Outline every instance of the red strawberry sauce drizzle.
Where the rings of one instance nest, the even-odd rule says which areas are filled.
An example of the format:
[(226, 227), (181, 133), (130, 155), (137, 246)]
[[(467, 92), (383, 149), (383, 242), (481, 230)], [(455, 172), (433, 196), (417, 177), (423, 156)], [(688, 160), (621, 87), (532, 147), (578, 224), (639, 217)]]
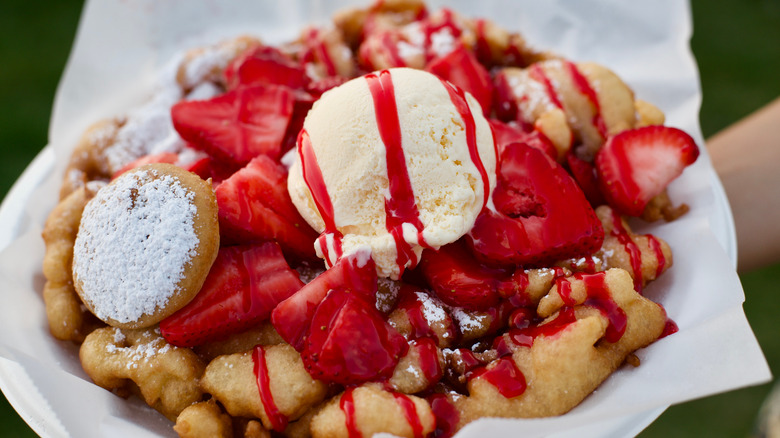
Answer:
[[(349, 438), (358, 438), (362, 437), (362, 433), (359, 428), (355, 416), (355, 408), (353, 394), (356, 387), (350, 385), (342, 395), (339, 404), (340, 408), (345, 416), (345, 424)], [(402, 410), (405, 418), (412, 429), (414, 438), (423, 438), (423, 428), (414, 403), (409, 397), (404, 394), (385, 388), (393, 394), (396, 402)]]
[(667, 318), (664, 329), (663, 329), (662, 333), (659, 338), (660, 339), (675, 333), (679, 331), (679, 328), (675, 322), (671, 319)]
[(593, 106), (595, 113), (592, 120), (592, 124), (598, 131), (602, 138), (606, 139), (608, 135), (607, 129), (601, 111), (600, 105), (596, 91), (591, 87), (590, 83), (577, 67), (576, 64), (569, 61), (565, 61), (565, 64), (569, 72), (575, 86), (580, 93), (587, 97)]
[(345, 425), (347, 429), (349, 438), (361, 438), (362, 434), (357, 426), (355, 418), (355, 409), (353, 395), (354, 387), (348, 387), (342, 395), (340, 401), (340, 408), (345, 416)]
[(483, 185), (483, 203), (482, 207), (484, 208), (490, 197), (490, 190), (489, 177), (480, 156), (476, 138), (476, 123), (465, 96), (465, 92), (446, 81), (441, 80), (442, 84), (448, 92), (452, 102), (462, 119), (465, 125), (465, 131), (468, 148), (471, 160), (477, 169), (482, 179)]
[(393, 392), (396, 402), (402, 409), (405, 417), (412, 430), (414, 438), (423, 438), (423, 428), (414, 403), (409, 397), (404, 394), (396, 392)]
[(320, 36), (320, 29), (312, 28), (305, 32), (303, 36), (304, 42), (308, 49), (302, 58), (303, 58), (304, 62), (311, 61), (315, 58), (321, 62), (325, 67), (326, 72), (328, 76), (337, 76), (337, 70), (333, 61), (327, 49), (326, 43), (324, 41)]
[(403, 237), (403, 224), (411, 224), (417, 231), (417, 241), (423, 247), (427, 246), (422, 234), (423, 226), (419, 216), (405, 158), (402, 142), (402, 134), (391, 73), (386, 69), (377, 73), (372, 73), (365, 76), (371, 94), (373, 99), (378, 129), (386, 150), (387, 170), (389, 185), (389, 197), (385, 199), (386, 227), (396, 242), (397, 257), (396, 261), (401, 271), (408, 262), (413, 268), (419, 261), (410, 244)]
[[(587, 298), (582, 304), (595, 307), (609, 320), (609, 324), (605, 333), (604, 339), (608, 342), (613, 343), (617, 342), (625, 332), (627, 324), (627, 316), (624, 310), (619, 307), (611, 297), (605, 280), (606, 272), (601, 272), (594, 274), (575, 274), (574, 278), (581, 280), (585, 283)], [(572, 290), (570, 280), (563, 278), (558, 278), (556, 282), (558, 293), (566, 306), (572, 307), (577, 304), (571, 297)]]
[[(333, 205), (328, 192), (308, 134), (305, 130), (301, 130), (297, 143), (297, 149), (301, 163), (303, 179), (309, 190), (319, 213), (325, 224), (325, 229), (317, 240), (319, 246), (328, 266), (332, 266), (338, 258), (342, 256), (341, 240), (343, 236), (336, 226)], [(329, 238), (332, 242), (332, 247), (335, 253), (331, 258), (328, 242)]]
[(470, 379), (481, 377), (485, 379), (497, 389), (501, 395), (507, 398), (511, 398), (519, 396), (523, 394), (527, 387), (527, 383), (523, 374), (517, 367), (511, 356), (505, 356), (496, 360), (493, 367), (489, 369), (486, 366), (477, 370), (470, 376)]
[(529, 73), (530, 77), (539, 82), (544, 86), (547, 95), (553, 105), (562, 110), (564, 110), (563, 105), (559, 98), (554, 85), (549, 77), (540, 65), (534, 63), (529, 68)]
[(641, 294), (642, 290), (642, 272), (641, 268), (642, 264), (642, 254), (638, 247), (631, 237), (626, 229), (623, 225), (622, 218), (617, 213), (613, 212), (612, 216), (613, 228), (611, 234), (616, 237), (623, 246), (629, 257), (634, 281), (634, 287), (637, 292)]
[[(606, 139), (608, 135), (607, 127), (603, 118), (597, 93), (592, 87), (587, 79), (573, 62), (567, 61), (563, 61), (572, 81), (578, 92), (586, 97), (591, 103), (595, 113), (592, 118), (591, 123), (597, 130), (602, 138)], [(547, 95), (553, 105), (562, 110), (565, 110), (563, 105), (558, 95), (554, 84), (542, 67), (537, 64), (532, 64), (529, 68), (529, 73), (530, 77), (541, 83), (544, 87)]]
[(287, 426), (288, 422), (288, 418), (280, 412), (276, 405), (270, 389), (270, 382), (265, 355), (265, 351), (263, 347), (259, 345), (254, 348), (252, 355), (254, 366), (254, 371), (259, 392), (260, 397), (266, 414), (272, 426), (272, 429), (278, 432), (282, 432)]
[(429, 385), (439, 381), (443, 372), (438, 359), (438, 351), (434, 339), (430, 338), (423, 338), (413, 341), (418, 347), (420, 366), (421, 370)]
[(407, 300), (399, 304), (399, 308), (403, 309), (406, 313), (408, 319), (413, 331), (412, 338), (416, 339), (429, 337), (433, 338), (437, 337), (423, 313), (423, 303), (419, 300)]
[(454, 435), (460, 417), (459, 413), (455, 407), (444, 394), (435, 393), (428, 397), (429, 404), (436, 421), (436, 428), (432, 434), (432, 438), (448, 438)]
[(646, 235), (648, 239), (648, 243), (651, 249), (654, 253), (656, 257), (657, 261), (656, 273), (656, 277), (660, 276), (663, 272), (666, 266), (666, 259), (659, 241), (655, 236), (649, 234)]
[(492, 55), (490, 45), (487, 39), (485, 27), (486, 23), (486, 19), (477, 19), (474, 21), (476, 37), (475, 50), (477, 57), (482, 63), (487, 64), (491, 61)]

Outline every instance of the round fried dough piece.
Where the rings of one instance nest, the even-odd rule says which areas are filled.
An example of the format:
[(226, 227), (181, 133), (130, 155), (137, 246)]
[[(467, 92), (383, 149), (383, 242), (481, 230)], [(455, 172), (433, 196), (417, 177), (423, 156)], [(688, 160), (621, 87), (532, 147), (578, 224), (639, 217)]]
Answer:
[(73, 252), (73, 275), (75, 288), (85, 305), (99, 318), (110, 325), (122, 328), (142, 328), (154, 325), (185, 305), (198, 293), (218, 252), (219, 236), (216, 200), (212, 185), (193, 174), (170, 164), (150, 164), (127, 172), (99, 191), (84, 209)]
[(80, 187), (61, 200), (48, 216), (42, 234), (46, 247), (42, 268), (46, 281), (43, 291), (43, 296), (50, 332), (56, 339), (80, 342), (94, 329), (103, 325), (83, 306), (79, 297), (74, 288), (72, 277), (72, 263), (73, 249), (83, 209), (87, 203), (102, 186), (102, 183), (95, 182)]

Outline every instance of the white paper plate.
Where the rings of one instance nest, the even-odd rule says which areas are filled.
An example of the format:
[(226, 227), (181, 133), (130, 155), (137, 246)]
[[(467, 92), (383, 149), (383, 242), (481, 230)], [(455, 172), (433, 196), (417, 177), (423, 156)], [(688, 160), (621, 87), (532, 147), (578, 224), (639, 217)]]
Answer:
[[(0, 388), (10, 403), (35, 432), (45, 438), (64, 438), (69, 436), (53, 410), (37, 390), (34, 382), (26, 371), (15, 362), (0, 357)], [(54, 152), (46, 146), (24, 172), (14, 185), (0, 207), (0, 251), (21, 235), (25, 228), (23, 212), (32, 195), (54, 168), (55, 164)], [(636, 414), (594, 423), (585, 427), (572, 430), (555, 437), (626, 437), (635, 436), (662, 414), (666, 407), (661, 407)], [(736, 243), (733, 219), (724, 191), (718, 178), (713, 173), (712, 180), (718, 206), (710, 220), (713, 232), (736, 267)]]

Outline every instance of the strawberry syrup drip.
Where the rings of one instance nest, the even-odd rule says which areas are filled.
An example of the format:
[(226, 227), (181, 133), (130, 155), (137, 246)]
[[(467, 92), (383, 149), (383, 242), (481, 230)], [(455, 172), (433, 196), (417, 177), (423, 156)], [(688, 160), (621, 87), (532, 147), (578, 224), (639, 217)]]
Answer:
[(593, 106), (595, 113), (591, 121), (593, 125), (598, 131), (602, 138), (607, 139), (608, 133), (605, 122), (603, 118), (598, 96), (595, 90), (591, 87), (590, 83), (577, 67), (575, 64), (569, 61), (565, 61), (565, 64), (570, 74), (574, 84), (578, 91), (585, 96), (586, 96)]
[[(625, 332), (627, 325), (627, 316), (624, 310), (618, 306), (611, 296), (605, 280), (606, 275), (603, 271), (598, 273), (585, 275), (579, 274), (575, 274), (574, 278), (582, 280), (585, 285), (587, 297), (583, 305), (595, 307), (609, 320), (609, 324), (605, 333), (604, 339), (608, 342), (613, 343), (617, 342)], [(565, 305), (572, 307), (578, 304), (571, 296), (572, 290), (570, 280), (563, 278), (556, 280), (556, 285), (560, 296)]]
[(510, 355), (496, 360), (494, 366), (489, 369), (487, 367), (479, 369), (472, 374), (470, 378), (482, 377), (495, 387), (501, 395), (507, 398), (511, 398), (519, 396), (525, 392), (527, 385), (524, 375), (517, 367)]
[(355, 407), (353, 397), (353, 392), (356, 387), (348, 387), (342, 395), (340, 401), (340, 408), (345, 416), (345, 426), (346, 426), (349, 438), (362, 438), (362, 434), (357, 425), (355, 417)]
[(529, 73), (530, 77), (539, 82), (544, 86), (547, 95), (552, 104), (563, 111), (564, 109), (563, 105), (551, 80), (542, 67), (537, 64), (532, 64), (529, 68)]
[(457, 25), (453, 11), (447, 8), (440, 9), (441, 17), (438, 17), (443, 21), (435, 25), (431, 25), (430, 22), (425, 23), (424, 29), (425, 37), (423, 47), (426, 47), (426, 61), (430, 61), (439, 55), (428, 49), (433, 46), (433, 35), (439, 32), (446, 31), (450, 34), (453, 39), (456, 40), (460, 38), (462, 34), (462, 29)]
[(667, 318), (664, 329), (663, 329), (662, 333), (659, 338), (660, 339), (675, 333), (679, 331), (679, 328), (676, 323), (672, 320), (668, 318)]
[(449, 94), (451, 101), (461, 117), (465, 125), (465, 131), (467, 143), (471, 161), (477, 169), (482, 179), (483, 185), (483, 203), (482, 207), (484, 208), (490, 197), (490, 190), (489, 177), (483, 163), (479, 153), (476, 137), (476, 123), (465, 96), (465, 92), (446, 81), (441, 81)]
[[(319, 213), (325, 224), (325, 228), (317, 240), (319, 246), (327, 264), (331, 267), (342, 254), (341, 240), (343, 236), (336, 226), (334, 208), (328, 192), (308, 134), (304, 129), (300, 131), (297, 142), (297, 149), (302, 167), (303, 179), (309, 190)], [(329, 235), (331, 239), (335, 257), (330, 257)]]
[(530, 283), (529, 275), (522, 269), (518, 268), (511, 276), (509, 280), (500, 284), (499, 291), (503, 296), (509, 295), (507, 297), (508, 302), (514, 307), (522, 307), (531, 305), (533, 300), (527, 290)]
[(454, 434), (460, 417), (459, 413), (455, 407), (444, 394), (436, 393), (427, 398), (433, 414), (435, 418), (436, 428), (432, 434), (432, 438), (451, 438)]
[(492, 349), (494, 349), (500, 358), (501, 357), (510, 355), (514, 352), (507, 342), (506, 338), (503, 336), (499, 336), (494, 339), (492, 345)]
[(542, 325), (536, 325), (521, 329), (511, 329), (509, 332), (509, 337), (515, 345), (530, 348), (533, 344), (534, 340), (539, 336), (552, 336), (558, 333), (564, 329), (570, 324), (575, 322), (576, 318), (572, 307), (564, 307), (554, 319)]
[(281, 413), (276, 405), (270, 389), (270, 379), (268, 373), (267, 365), (265, 357), (265, 352), (262, 346), (256, 346), (253, 351), (252, 357), (254, 365), (254, 371), (255, 375), (260, 397), (266, 414), (272, 426), (272, 429), (278, 432), (282, 432), (287, 427), (288, 419), (285, 415)]
[(476, 19), (474, 23), (476, 36), (475, 52), (479, 61), (486, 64), (490, 64), (492, 59), (492, 54), (489, 42), (488, 42), (485, 29), (486, 23), (486, 19)]
[(434, 339), (430, 338), (425, 338), (414, 341), (418, 348), (419, 357), (421, 370), (429, 385), (439, 381), (442, 375), (443, 371), (438, 359), (438, 350)]
[(650, 248), (654, 253), (656, 257), (657, 261), (656, 274), (656, 278), (662, 274), (666, 266), (666, 259), (664, 254), (659, 240), (654, 236), (649, 234), (645, 236), (648, 238), (648, 243)]
[(613, 224), (612, 235), (616, 237), (623, 246), (629, 257), (634, 281), (634, 288), (638, 293), (642, 293), (642, 253), (627, 231), (623, 224), (621, 217), (617, 214), (613, 213)]
[(395, 240), (397, 252), (397, 257), (396, 261), (402, 273), (408, 262), (412, 268), (419, 262), (410, 245), (403, 237), (403, 224), (411, 224), (417, 231), (417, 238), (419, 246), (428, 247), (422, 235), (423, 225), (420, 219), (406, 163), (402, 142), (402, 135), (391, 74), (387, 69), (376, 73), (367, 74), (365, 78), (373, 99), (378, 129), (386, 150), (387, 170), (389, 185), (389, 197), (385, 198), (386, 227)]
[(328, 76), (337, 76), (337, 70), (335, 64), (328, 51), (324, 40), (320, 39), (320, 30), (313, 28), (307, 31), (304, 35), (304, 43), (308, 48), (307, 52), (302, 57), (304, 61), (312, 61), (315, 59), (319, 60), (324, 66)]
[(436, 334), (431, 327), (424, 315), (423, 303), (420, 300), (416, 299), (401, 304), (399, 308), (403, 309), (406, 313), (413, 331), (412, 336), (413, 339), (428, 338), (426, 337), (437, 338)]
[(412, 430), (414, 438), (423, 438), (423, 429), (419, 415), (417, 412), (415, 404), (409, 397), (404, 394), (396, 392), (393, 392), (396, 402), (403, 411), (404, 416)]
[(397, 34), (395, 34), (388, 31), (383, 33), (381, 37), (381, 45), (383, 48), (389, 59), (388, 60), (392, 67), (406, 67), (406, 62), (400, 54), (397, 41), (392, 37)]

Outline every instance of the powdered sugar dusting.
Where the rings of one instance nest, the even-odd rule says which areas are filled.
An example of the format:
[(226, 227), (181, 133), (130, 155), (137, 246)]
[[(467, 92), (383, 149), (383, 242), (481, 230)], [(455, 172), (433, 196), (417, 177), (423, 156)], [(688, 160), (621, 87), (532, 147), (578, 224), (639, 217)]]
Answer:
[(440, 322), (446, 320), (447, 315), (443, 307), (427, 294), (423, 292), (416, 292), (417, 299), (421, 303), (421, 307), (424, 318), (429, 323)]
[(143, 342), (132, 345), (126, 345), (126, 338), (120, 329), (115, 329), (114, 336), (114, 343), (110, 343), (106, 345), (106, 352), (110, 354), (119, 354), (124, 356), (128, 359), (126, 366), (129, 369), (136, 369), (142, 364), (159, 355), (162, 355), (177, 348), (165, 342), (164, 338), (158, 337), (153, 338), (147, 331), (143, 336), (150, 338), (149, 342)]
[(194, 229), (195, 206), (192, 202), (194, 193), (184, 188), (177, 178), (167, 175), (159, 175), (154, 171), (139, 171), (127, 173), (99, 191), (85, 207), (78, 235), (74, 247), (74, 276), (81, 282), (83, 295), (101, 320), (109, 318), (122, 323), (135, 321), (165, 305), (178, 289), (178, 284), (183, 277), (185, 267), (195, 255), (198, 239)]

